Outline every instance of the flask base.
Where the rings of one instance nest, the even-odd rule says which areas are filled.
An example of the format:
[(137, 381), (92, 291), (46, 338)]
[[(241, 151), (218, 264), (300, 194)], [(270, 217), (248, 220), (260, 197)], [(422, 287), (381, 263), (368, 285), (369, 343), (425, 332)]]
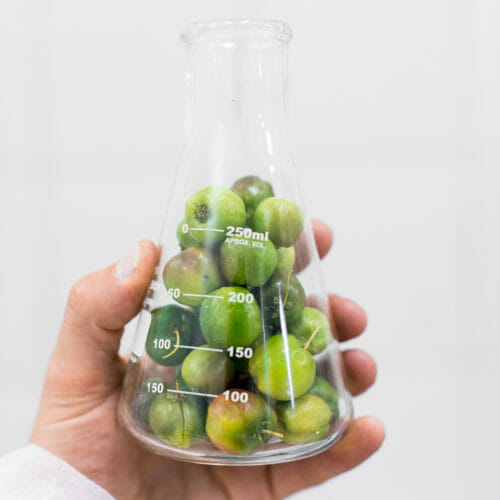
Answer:
[(271, 446), (270, 449), (264, 450), (248, 456), (231, 455), (221, 452), (210, 453), (199, 451), (195, 449), (183, 450), (158, 441), (154, 436), (146, 434), (143, 429), (139, 428), (125, 408), (121, 407), (119, 413), (119, 419), (122, 426), (141, 446), (154, 453), (176, 460), (193, 463), (208, 465), (233, 466), (250, 466), (269, 465), (305, 459), (325, 451), (339, 441), (346, 434), (352, 419), (352, 405), (345, 416), (337, 420), (334, 432), (322, 440), (296, 445), (276, 442), (276, 446)]

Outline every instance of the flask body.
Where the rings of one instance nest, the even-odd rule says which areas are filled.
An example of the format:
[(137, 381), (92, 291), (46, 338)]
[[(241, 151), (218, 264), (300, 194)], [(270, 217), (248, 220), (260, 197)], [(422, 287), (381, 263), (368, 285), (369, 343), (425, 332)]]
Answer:
[(183, 35), (188, 54), (187, 87), (186, 145), (168, 202), (159, 243), (158, 265), (140, 315), (120, 405), (120, 418), (124, 426), (148, 449), (173, 458), (201, 463), (237, 465), (268, 464), (300, 459), (321, 452), (343, 436), (352, 415), (351, 399), (342, 379), (342, 363), (312, 231), (301, 197), (288, 140), (286, 108), (286, 54), (290, 31), (284, 23), (273, 21), (222, 21), (189, 24)]

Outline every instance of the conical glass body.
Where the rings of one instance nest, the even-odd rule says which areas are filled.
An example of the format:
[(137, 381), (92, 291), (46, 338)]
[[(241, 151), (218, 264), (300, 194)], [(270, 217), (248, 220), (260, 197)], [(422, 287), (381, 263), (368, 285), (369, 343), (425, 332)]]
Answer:
[(152, 451), (182, 460), (201, 463), (243, 465), (275, 463), (304, 458), (326, 449), (344, 434), (352, 414), (351, 399), (343, 384), (341, 359), (312, 231), (298, 188), (287, 132), (286, 101), (286, 55), (291, 32), (285, 22), (231, 20), (188, 24), (182, 36), (188, 54), (186, 145), (171, 192), (159, 244), (159, 263), (140, 316), (120, 406), (120, 419), (129, 431)]

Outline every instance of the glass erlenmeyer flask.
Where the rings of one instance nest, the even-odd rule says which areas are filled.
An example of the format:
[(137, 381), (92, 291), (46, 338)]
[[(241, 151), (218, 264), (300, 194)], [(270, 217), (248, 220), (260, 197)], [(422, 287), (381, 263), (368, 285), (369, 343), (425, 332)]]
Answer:
[(188, 54), (186, 146), (170, 196), (159, 244), (160, 252), (158, 268), (141, 312), (120, 406), (120, 419), (127, 429), (150, 450), (178, 459), (211, 464), (267, 464), (303, 458), (326, 449), (344, 434), (352, 414), (351, 399), (343, 383), (340, 357), (314, 239), (299, 192), (287, 135), (286, 100), (286, 54), (291, 32), (286, 23), (275, 21), (226, 20), (188, 24), (182, 35)]

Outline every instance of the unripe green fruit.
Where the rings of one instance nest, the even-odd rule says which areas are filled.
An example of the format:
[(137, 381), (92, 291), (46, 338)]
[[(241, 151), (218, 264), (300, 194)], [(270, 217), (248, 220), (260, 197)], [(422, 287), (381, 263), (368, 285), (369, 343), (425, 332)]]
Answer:
[(200, 308), (200, 324), (203, 335), (210, 346), (225, 348), (231, 346), (237, 346), (246, 347), (253, 343), (260, 335), (262, 331), (261, 317), (260, 310), (253, 296), (247, 289), (240, 287), (224, 287), (211, 292), (211, 296), (204, 299)]
[[(225, 238), (226, 231), (228, 226), (236, 227), (245, 225), (246, 221), (246, 214), (245, 205), (242, 199), (232, 191), (223, 187), (215, 186), (209, 186), (197, 192), (187, 201), (185, 211), (185, 223), (187, 223), (191, 231), (198, 229), (203, 229), (196, 232), (196, 238), (205, 246), (215, 245), (222, 242)], [(219, 231), (210, 231), (210, 229), (217, 230)]]
[(316, 365), (311, 355), (301, 347), (297, 339), (291, 335), (283, 335), (279, 333), (266, 340), (265, 344), (260, 344), (255, 350), (253, 356), (249, 362), (249, 371), (256, 381), (258, 389), (272, 398), (278, 400), (288, 400), (300, 397), (308, 391), (314, 382), (316, 371)]
[[(195, 391), (213, 394), (217, 394), (223, 391), (234, 375), (234, 369), (232, 361), (228, 358), (224, 352), (196, 349), (191, 352), (184, 360), (181, 371), (182, 378), (189, 387)], [(208, 347), (207, 344), (201, 347)]]
[(181, 363), (188, 353), (187, 350), (176, 347), (178, 345), (189, 345), (199, 330), (199, 326), (196, 316), (188, 310), (174, 304), (170, 304), (151, 311), (151, 321), (146, 342), (146, 350), (148, 354), (156, 363), (166, 366), (172, 366)]
[(184, 231), (185, 224), (186, 224), (184, 219), (178, 224), (176, 233), (181, 249), (184, 250), (196, 246), (200, 247), (203, 246), (201, 242), (189, 229), (185, 232)]
[(264, 312), (266, 322), (271, 324), (280, 325), (282, 318), (282, 313), (281, 309), (283, 309), (287, 323), (289, 326), (301, 318), (305, 303), (305, 291), (297, 278), (289, 272), (281, 271), (276, 271), (272, 277), (267, 281), (262, 290), (261, 306)]
[(338, 401), (338, 396), (337, 391), (324, 379), (317, 376), (311, 388), (309, 389), (308, 394), (313, 394), (318, 396), (322, 398), (326, 402), (332, 413), (331, 421), (338, 419), (339, 414)]
[(295, 400), (293, 406), (291, 402), (282, 403), (278, 403), (277, 408), (278, 417), (281, 425), (279, 429), (283, 431), (283, 440), (291, 444), (296, 444), (316, 441), (325, 438), (328, 434), (330, 421), (332, 416), (332, 412), (325, 401), (321, 398), (315, 395), (308, 393)]
[(181, 304), (192, 306), (196, 306), (200, 305), (203, 297), (193, 296), (183, 294), (207, 294), (221, 285), (221, 278), (217, 262), (208, 251), (197, 247), (193, 247), (183, 251), (169, 260), (164, 269), (163, 276), (165, 287), (172, 290), (179, 289), (180, 295), (174, 299)]
[(277, 249), (277, 255), (278, 259), (277, 264), (277, 269), (288, 272), (292, 270), (294, 266), (296, 256), (294, 246), (288, 247), (281, 247)]
[(181, 448), (189, 448), (193, 442), (202, 440), (205, 436), (205, 417), (203, 409), (196, 401), (193, 397), (180, 396), (168, 394), (162, 394), (155, 398), (151, 406), (149, 414), (149, 420), (150, 428), (157, 437), (166, 443)]
[(257, 241), (250, 238), (227, 238), (221, 246), (220, 255), (220, 260), (222, 272), (228, 281), (237, 285), (247, 285), (255, 287), (262, 285), (270, 278), (276, 268), (277, 260), (277, 255), (272, 241)]
[(209, 438), (216, 447), (227, 453), (239, 455), (249, 455), (255, 453), (271, 436), (265, 431), (271, 431), (276, 427), (277, 419), (274, 410), (270, 408), (262, 398), (250, 392), (240, 389), (232, 389), (214, 399), (209, 405), (207, 414), (206, 429)]
[(160, 394), (166, 392), (168, 385), (164, 380), (158, 377), (153, 377), (146, 380), (142, 385), (139, 393), (134, 403), (134, 409), (135, 417), (147, 426), (149, 425), (149, 410), (155, 398)]
[(256, 176), (247, 176), (239, 179), (234, 183), (231, 189), (244, 201), (246, 209), (248, 221), (251, 221), (258, 205), (265, 199), (274, 196), (274, 193), (271, 184)]
[(329, 321), (323, 313), (317, 309), (309, 307), (305, 307), (300, 320), (290, 326), (289, 333), (295, 335), (305, 349), (306, 348), (311, 354), (315, 355), (323, 351), (326, 347), (331, 339), (331, 335)]
[(303, 227), (303, 221), (301, 212), (297, 204), (292, 201), (272, 197), (266, 199), (259, 204), (255, 212), (253, 219), (254, 229), (259, 232), (268, 232), (270, 238), (277, 247), (291, 247), (301, 234)]

